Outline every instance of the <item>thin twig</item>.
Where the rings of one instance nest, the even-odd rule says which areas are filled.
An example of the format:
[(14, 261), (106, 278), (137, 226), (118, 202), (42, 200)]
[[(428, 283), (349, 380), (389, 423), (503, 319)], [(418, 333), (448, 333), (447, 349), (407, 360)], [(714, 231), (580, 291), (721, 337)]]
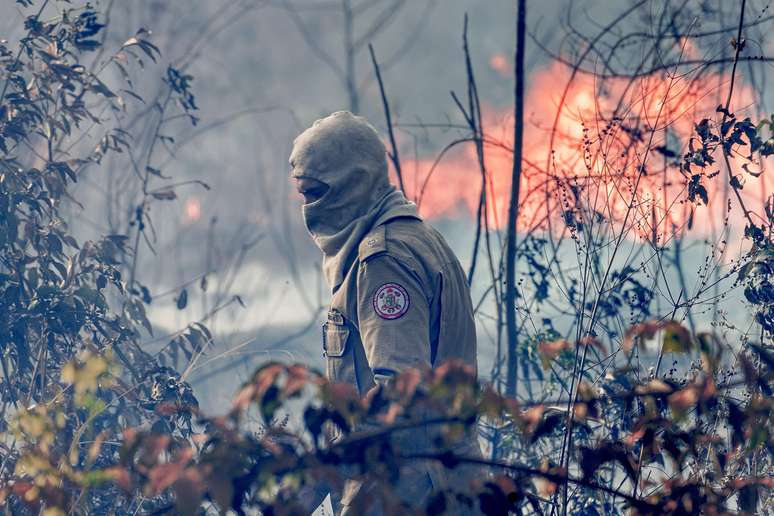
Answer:
[(392, 152), (387, 152), (394, 166), (398, 179), (401, 191), (406, 194), (400, 162), (397, 144), (395, 140), (393, 127), (391, 117), (391, 113), (379, 67), (372, 44), (369, 43), (368, 47), (378, 83), (384, 110), (386, 121)]

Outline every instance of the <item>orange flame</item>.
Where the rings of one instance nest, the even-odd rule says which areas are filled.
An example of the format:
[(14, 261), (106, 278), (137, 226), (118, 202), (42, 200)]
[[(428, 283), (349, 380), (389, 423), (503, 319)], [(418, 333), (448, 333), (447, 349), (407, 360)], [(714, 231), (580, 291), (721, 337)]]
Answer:
[[(652, 75), (634, 79), (615, 78), (595, 81), (592, 76), (579, 74), (571, 78), (569, 69), (557, 63), (532, 74), (525, 101), (525, 130), (518, 228), (525, 232), (569, 216), (587, 218), (595, 211), (614, 221), (627, 220), (640, 234), (666, 236), (691, 221), (702, 233), (726, 216), (726, 199), (730, 195), (727, 175), (719, 151), (713, 169), (721, 171), (721, 177), (706, 181), (710, 207), (700, 207), (703, 216), (694, 217), (686, 200), (687, 179), (677, 168), (700, 119), (721, 120), (716, 107), (724, 102), (729, 86), (729, 76), (717, 73)], [(458, 216), (465, 212), (476, 215), (481, 197), (482, 176), (474, 144), (468, 141), (456, 146), (437, 160), (423, 159), (403, 167), (409, 196), (417, 200), (425, 217)], [(513, 113), (483, 106), (485, 165), (487, 173), (487, 222), (496, 229), (505, 227), (512, 171)], [(732, 173), (744, 175), (750, 185), (741, 192), (757, 205), (765, 199), (772, 179), (754, 178), (741, 169), (743, 159), (731, 160)], [(738, 115), (755, 103), (755, 92), (738, 77), (731, 105)]]

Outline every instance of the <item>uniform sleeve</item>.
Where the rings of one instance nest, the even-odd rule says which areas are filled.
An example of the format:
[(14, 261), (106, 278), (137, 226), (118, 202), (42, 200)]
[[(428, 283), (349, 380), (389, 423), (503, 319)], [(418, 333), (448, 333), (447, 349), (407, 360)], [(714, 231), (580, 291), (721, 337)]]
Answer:
[(415, 367), (430, 367), (429, 304), (419, 279), (410, 269), (391, 256), (383, 254), (360, 263), (357, 282), (359, 330), (369, 365), (378, 383), (383, 383), (406, 368)]

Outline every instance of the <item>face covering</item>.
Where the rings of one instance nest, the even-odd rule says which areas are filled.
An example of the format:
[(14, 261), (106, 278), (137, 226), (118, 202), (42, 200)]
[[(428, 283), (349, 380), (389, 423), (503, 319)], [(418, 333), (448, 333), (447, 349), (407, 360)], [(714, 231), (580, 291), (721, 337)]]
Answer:
[(403, 194), (389, 183), (385, 148), (376, 131), (364, 118), (342, 111), (319, 120), (296, 138), (290, 158), (293, 177), (311, 177), (328, 185), (328, 189), (318, 200), (303, 205), (302, 209), (305, 225), (317, 245), (323, 251), (323, 272), (329, 286), (334, 293), (356, 260), (359, 243), (367, 233), (377, 226), (397, 217), (418, 218), (416, 205), (405, 198)]

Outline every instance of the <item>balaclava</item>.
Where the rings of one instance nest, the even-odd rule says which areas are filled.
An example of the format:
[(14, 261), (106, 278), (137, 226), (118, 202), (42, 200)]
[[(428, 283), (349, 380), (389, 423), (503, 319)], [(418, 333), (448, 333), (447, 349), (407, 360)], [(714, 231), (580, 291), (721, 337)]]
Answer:
[(323, 269), (328, 285), (335, 292), (356, 259), (359, 242), (371, 229), (396, 217), (418, 217), (415, 204), (410, 202), (389, 182), (385, 148), (375, 129), (363, 118), (341, 110), (317, 121), (295, 139), (290, 161), (293, 177), (310, 177), (327, 184), (329, 188), (322, 197), (301, 207), (306, 227), (323, 253)]

